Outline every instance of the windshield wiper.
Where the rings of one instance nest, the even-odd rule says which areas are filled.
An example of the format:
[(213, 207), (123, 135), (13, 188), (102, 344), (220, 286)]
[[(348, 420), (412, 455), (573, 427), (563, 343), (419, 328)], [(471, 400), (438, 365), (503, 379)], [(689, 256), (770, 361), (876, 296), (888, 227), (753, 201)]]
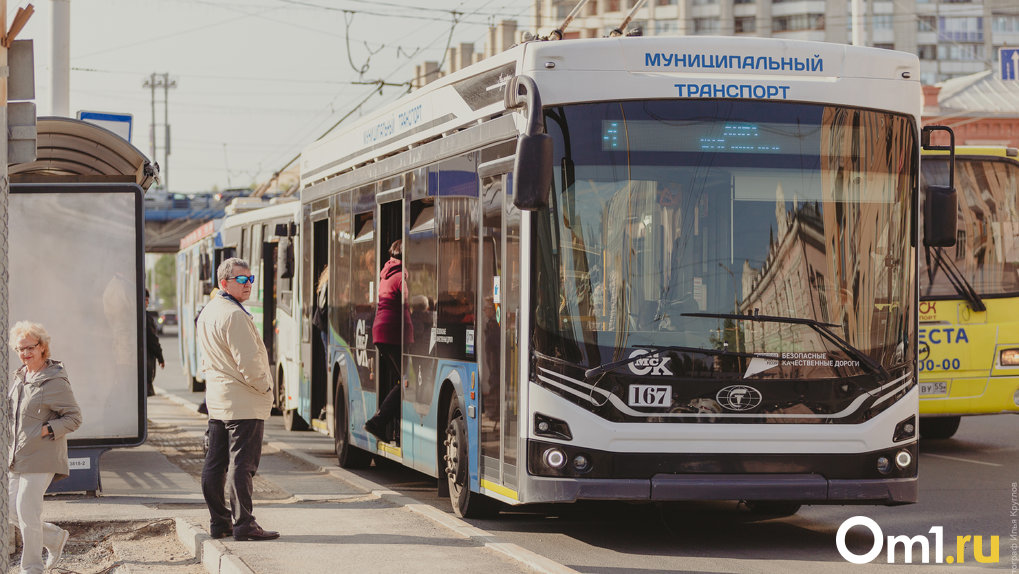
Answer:
[[(947, 279), (957, 293), (965, 299), (973, 310), (980, 312), (985, 311), (986, 307), (979, 295), (950, 258), (944, 255), (943, 248), (939, 247), (932, 249), (928, 245), (926, 252), (929, 279), (928, 288), (928, 296), (933, 286), (938, 266), (944, 269)], [(933, 258), (934, 265), (930, 264)]]
[(578, 368), (584, 368), (585, 366), (579, 363), (577, 363), (546, 354), (532, 349), (532, 354), (538, 358), (563, 365)]
[(889, 377), (888, 373), (880, 364), (844, 339), (837, 335), (828, 328), (841, 326), (837, 324), (821, 322), (813, 319), (753, 314), (697, 313), (682, 313), (681, 316), (727, 319), (792, 324), (799, 324), (808, 326), (820, 335), (860, 362), (873, 372), (885, 378)]
[(667, 351), (672, 351), (684, 353), (691, 353), (731, 357), (752, 358), (764, 358), (770, 360), (783, 361), (778, 357), (766, 354), (738, 352), (733, 352), (726, 349), (715, 349), (675, 346), (635, 345), (634, 348), (647, 349), (649, 353), (641, 355), (637, 355), (589, 369), (585, 371), (585, 382), (606, 372), (631, 363), (643, 358), (658, 355)]

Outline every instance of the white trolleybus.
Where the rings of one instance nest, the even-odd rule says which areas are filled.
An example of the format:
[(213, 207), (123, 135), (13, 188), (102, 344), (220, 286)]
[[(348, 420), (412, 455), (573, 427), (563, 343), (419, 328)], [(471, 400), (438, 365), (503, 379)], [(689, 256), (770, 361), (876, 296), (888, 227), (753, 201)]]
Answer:
[[(802, 504), (903, 504), (917, 498), (916, 261), (919, 185), (921, 91), (915, 56), (893, 51), (774, 39), (689, 37), (530, 41), (435, 82), (356, 124), (315, 143), (302, 154), (302, 286), (305, 376), (297, 414), (333, 433), (341, 466), (365, 465), (371, 456), (388, 458), (437, 477), (459, 515), (483, 514), (495, 505), (601, 499), (644, 501), (741, 499), (760, 512), (792, 513)], [(401, 373), (382, 372), (372, 338), (380, 271), (395, 240), (402, 240), (405, 287)], [(949, 187), (928, 190), (928, 242), (954, 242), (954, 194)], [(313, 280), (329, 265), (328, 350), (315, 356), (319, 334), (311, 324)], [(394, 383), (400, 385), (401, 410), (380, 442), (362, 428)]]
[(200, 368), (201, 356), (196, 341), (196, 322), (198, 316), (216, 285), (215, 274), (215, 249), (223, 247), (220, 232), (222, 217), (204, 223), (193, 230), (181, 239), (179, 250), (176, 255), (176, 275), (179, 355), (184, 373), (189, 382), (189, 390), (196, 392), (204, 391), (205, 385), (204, 375)]
[[(299, 376), (298, 315), (293, 297), (296, 272), (293, 243), (296, 239), (301, 205), (294, 199), (271, 204), (255, 198), (238, 198), (228, 206), (226, 216), (203, 224), (181, 240), (181, 248), (177, 255), (179, 338), (183, 369), (193, 391), (204, 390), (204, 375), (201, 370), (201, 352), (197, 342), (195, 325), (199, 315), (217, 286), (216, 271), (221, 262), (231, 257), (243, 257), (251, 266), (251, 271), (256, 277), (251, 296), (245, 304), (265, 342), (274, 376), (276, 405), (280, 407), (285, 402), (286, 381), (292, 381), (295, 386)], [(290, 413), (284, 410), (285, 421)]]

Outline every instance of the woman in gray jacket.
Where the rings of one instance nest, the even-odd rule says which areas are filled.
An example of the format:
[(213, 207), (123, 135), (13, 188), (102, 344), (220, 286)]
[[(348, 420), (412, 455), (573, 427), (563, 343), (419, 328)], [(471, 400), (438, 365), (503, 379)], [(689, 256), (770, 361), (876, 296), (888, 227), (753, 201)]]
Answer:
[[(9, 403), (11, 442), (9, 453), (9, 470), (10, 518), (20, 529), (23, 542), (21, 574), (40, 574), (58, 561), (69, 536), (68, 532), (53, 524), (42, 522), (43, 497), (51, 481), (67, 478), (69, 471), (66, 435), (81, 426), (82, 418), (62, 363), (50, 359), (50, 337), (42, 325), (21, 320), (10, 330), (10, 345), (17, 353), (23, 364), (14, 375), (8, 398)], [(43, 547), (49, 552), (43, 562)]]

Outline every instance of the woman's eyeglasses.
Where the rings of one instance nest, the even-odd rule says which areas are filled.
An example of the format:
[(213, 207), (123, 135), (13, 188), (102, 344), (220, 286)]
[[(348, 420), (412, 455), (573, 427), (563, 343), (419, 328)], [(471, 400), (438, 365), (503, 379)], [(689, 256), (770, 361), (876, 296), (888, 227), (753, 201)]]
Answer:
[(237, 283), (243, 285), (249, 283), (253, 284), (255, 280), (255, 275), (239, 275), (230, 278), (236, 280)]
[(18, 353), (22, 353), (31, 351), (40, 346), (41, 343), (37, 343), (29, 346), (17, 347), (15, 349)]

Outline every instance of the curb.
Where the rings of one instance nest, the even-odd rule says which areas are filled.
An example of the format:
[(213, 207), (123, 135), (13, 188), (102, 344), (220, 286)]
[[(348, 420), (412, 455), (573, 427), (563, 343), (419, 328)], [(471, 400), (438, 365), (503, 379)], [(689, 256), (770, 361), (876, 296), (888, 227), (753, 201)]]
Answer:
[[(300, 460), (318, 470), (363, 490), (373, 497), (384, 500), (398, 507), (403, 507), (444, 527), (458, 535), (479, 545), (501, 554), (535, 571), (544, 574), (579, 574), (577, 571), (513, 543), (502, 542), (494, 535), (449, 514), (338, 467), (324, 467), (318, 458), (307, 454), (287, 441), (268, 440), (265, 444)], [(236, 556), (230, 553), (224, 545), (214, 540), (197, 524), (178, 518), (177, 529), (178, 536), (185, 545), (206, 567), (211, 574), (256, 574)], [(167, 392), (156, 385), (156, 393), (178, 405), (191, 410), (197, 415), (197, 404)], [(199, 549), (205, 550), (199, 555)]]
[(221, 542), (214, 540), (195, 522), (179, 517), (175, 519), (177, 536), (184, 545), (202, 564), (210, 574), (256, 574), (240, 558), (230, 552)]
[(366, 491), (372, 496), (408, 510), (426, 518), (479, 545), (497, 552), (534, 570), (543, 574), (579, 574), (577, 571), (513, 543), (502, 542), (495, 535), (474, 526), (450, 514), (445, 513), (434, 507), (388, 489), (381, 485), (337, 467), (323, 467), (317, 458), (310, 455), (284, 441), (273, 440), (266, 443), (270, 446), (301, 460), (322, 472)]

